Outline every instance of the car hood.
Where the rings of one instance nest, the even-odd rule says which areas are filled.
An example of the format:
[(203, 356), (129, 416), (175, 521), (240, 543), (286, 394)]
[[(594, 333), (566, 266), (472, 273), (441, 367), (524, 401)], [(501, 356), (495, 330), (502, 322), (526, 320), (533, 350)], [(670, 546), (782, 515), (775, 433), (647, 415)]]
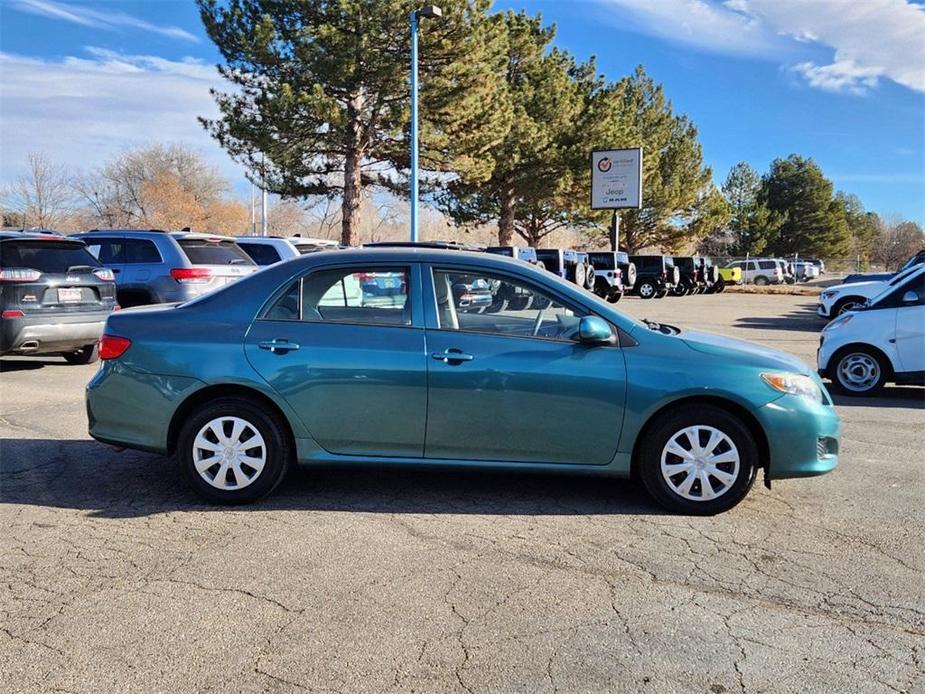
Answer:
[(876, 291), (881, 289), (884, 285), (885, 280), (868, 280), (870, 281), (854, 282), (847, 284), (837, 285), (825, 289), (824, 292), (829, 292), (834, 291), (838, 293), (851, 292), (855, 293), (860, 292)]
[(680, 338), (689, 348), (702, 353), (734, 360), (740, 364), (744, 363), (753, 365), (757, 367), (798, 373), (806, 375), (810, 375), (810, 368), (802, 361), (786, 353), (754, 343), (705, 332), (691, 332), (685, 331)]

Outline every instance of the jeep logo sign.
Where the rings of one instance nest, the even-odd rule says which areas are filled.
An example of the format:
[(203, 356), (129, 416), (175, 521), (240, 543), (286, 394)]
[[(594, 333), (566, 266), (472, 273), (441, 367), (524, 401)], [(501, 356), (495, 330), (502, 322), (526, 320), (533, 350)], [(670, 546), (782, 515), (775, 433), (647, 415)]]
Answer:
[(591, 209), (621, 209), (642, 207), (642, 148), (637, 148), (610, 150), (593, 150), (591, 154)]

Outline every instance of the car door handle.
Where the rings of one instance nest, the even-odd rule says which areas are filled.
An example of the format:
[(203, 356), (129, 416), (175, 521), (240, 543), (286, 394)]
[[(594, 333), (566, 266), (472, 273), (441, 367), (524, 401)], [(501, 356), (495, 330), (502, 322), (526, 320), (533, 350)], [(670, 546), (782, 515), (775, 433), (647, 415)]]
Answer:
[(258, 348), (270, 351), (275, 354), (283, 354), (300, 349), (300, 345), (296, 343), (283, 339), (276, 339), (269, 341), (264, 341), (258, 342)]
[(466, 362), (471, 361), (474, 359), (473, 355), (467, 354), (455, 349), (449, 349), (441, 353), (433, 353), (432, 356), (433, 359), (447, 363), (454, 362)]

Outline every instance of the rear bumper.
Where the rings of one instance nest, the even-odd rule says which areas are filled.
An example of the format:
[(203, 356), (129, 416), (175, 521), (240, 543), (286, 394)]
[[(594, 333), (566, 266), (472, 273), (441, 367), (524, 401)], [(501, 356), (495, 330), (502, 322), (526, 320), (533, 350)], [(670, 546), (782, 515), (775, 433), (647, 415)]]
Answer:
[(35, 354), (42, 354), (73, 351), (96, 342), (102, 334), (105, 322), (111, 311), (106, 310), (92, 312), (31, 316), (27, 315), (20, 318), (0, 319), (0, 354), (12, 353)]
[(769, 450), (769, 463), (767, 475), (769, 479), (779, 479), (805, 477), (821, 475), (831, 471), (838, 465), (838, 450), (840, 438), (840, 421), (834, 407), (796, 396), (786, 395), (754, 411), (767, 435)]

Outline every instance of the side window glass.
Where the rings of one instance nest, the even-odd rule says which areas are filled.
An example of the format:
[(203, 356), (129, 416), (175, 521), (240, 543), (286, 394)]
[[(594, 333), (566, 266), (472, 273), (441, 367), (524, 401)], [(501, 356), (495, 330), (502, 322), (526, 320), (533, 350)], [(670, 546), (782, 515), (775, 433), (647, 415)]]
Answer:
[(289, 321), (294, 321), (299, 320), (300, 314), (299, 306), (300, 296), (300, 282), (298, 281), (292, 283), (269, 310), (265, 313), (264, 318), (268, 320)]
[(320, 271), (305, 277), (302, 284), (302, 321), (326, 321), (376, 325), (410, 326), (412, 322), (409, 290), (410, 274), (407, 268), (343, 269)]
[(753, 261), (749, 261), (747, 269), (751, 271), (753, 271), (757, 270), (757, 264)]
[(118, 239), (98, 238), (88, 238), (84, 240), (88, 247), (88, 251), (98, 259), (102, 264), (119, 264), (123, 262), (123, 246), (122, 241)]
[(125, 244), (125, 263), (130, 264), (158, 263), (162, 260), (160, 254), (153, 241), (142, 239), (126, 239)]
[(238, 245), (253, 259), (256, 264), (263, 266), (273, 264), (279, 261), (280, 257), (278, 253), (272, 246), (264, 244), (248, 243), (239, 242)]
[(434, 270), (434, 281), (439, 327), (444, 329), (522, 337), (532, 337), (570, 341), (577, 339), (578, 324), (583, 312), (576, 312), (532, 286), (515, 279), (476, 272), (444, 270)]

